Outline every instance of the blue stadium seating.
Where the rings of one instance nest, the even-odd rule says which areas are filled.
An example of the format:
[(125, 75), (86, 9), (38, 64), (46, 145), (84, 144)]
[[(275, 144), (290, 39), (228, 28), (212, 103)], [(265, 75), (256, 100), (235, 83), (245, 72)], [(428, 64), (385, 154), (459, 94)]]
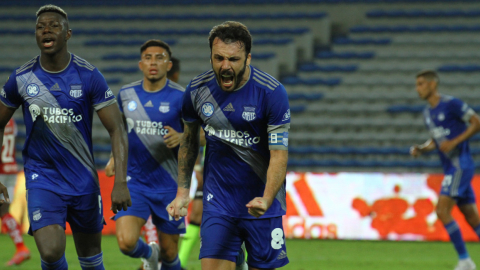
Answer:
[(338, 45), (386, 45), (391, 44), (392, 40), (388, 38), (356, 38), (341, 37), (337, 38), (333, 38), (333, 44)]
[(288, 98), (290, 101), (303, 100), (316, 100), (314, 101), (320, 100), (323, 98), (323, 94), (321, 93), (298, 93), (294, 94), (290, 94), (289, 93)]
[(291, 77), (286, 77), (281, 80), (282, 83), (286, 85), (320, 85), (333, 86), (338, 85), (342, 82), (340, 78), (332, 78), (326, 79), (316, 78), (308, 79), (304, 79), (297, 77), (293, 77), (289, 76)]
[(476, 32), (480, 31), (480, 25), (415, 25), (411, 26), (407, 25), (383, 26), (366, 26), (363, 25), (359, 26), (355, 26), (350, 28), (350, 33), (390, 33), (413, 32)]
[(314, 63), (306, 63), (308, 64), (303, 64), (299, 66), (299, 71), (312, 72), (353, 72), (357, 70), (358, 70), (358, 65), (318, 65)]
[(475, 17), (480, 17), (480, 10), (373, 10), (366, 13), (367, 17), (372, 18), (402, 18), (400, 17), (409, 18), (433, 18), (456, 17), (468, 17), (466, 18)]
[(371, 59), (375, 57), (375, 53), (370, 51), (360, 52), (340, 52), (324, 51), (320, 51), (314, 56), (318, 59)]

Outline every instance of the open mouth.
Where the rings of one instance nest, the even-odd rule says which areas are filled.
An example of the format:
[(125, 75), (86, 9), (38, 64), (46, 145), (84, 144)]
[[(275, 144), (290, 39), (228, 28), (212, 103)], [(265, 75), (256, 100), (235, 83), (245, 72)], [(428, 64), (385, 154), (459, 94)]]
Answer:
[(47, 48), (53, 47), (54, 43), (54, 39), (50, 38), (46, 38), (42, 40), (42, 43), (46, 49)]
[(234, 80), (234, 76), (233, 72), (229, 71), (225, 71), (227, 72), (223, 72), (221, 76), (221, 83), (224, 88), (229, 88), (233, 86)]

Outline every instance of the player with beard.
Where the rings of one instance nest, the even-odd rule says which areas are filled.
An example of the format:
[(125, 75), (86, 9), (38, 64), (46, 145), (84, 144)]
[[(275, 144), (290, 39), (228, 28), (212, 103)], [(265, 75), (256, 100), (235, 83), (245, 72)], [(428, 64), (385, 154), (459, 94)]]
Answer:
[(22, 106), (27, 135), (23, 151), (30, 229), (29, 233), (33, 235), (40, 254), (42, 269), (67, 269), (68, 265), (64, 255), (66, 243), (65, 231), (66, 221), (71, 225), (77, 253), (82, 269), (104, 269), (101, 247), (101, 232), (105, 223), (98, 179), (92, 152), (92, 122), (94, 109), (110, 134), (117, 174), (112, 192), (112, 209), (114, 213), (121, 209), (126, 210), (131, 204), (126, 178), (127, 139), (121, 116), (113, 94), (100, 72), (85, 60), (68, 52), (67, 43), (72, 36), (66, 12), (55, 5), (47, 5), (38, 9), (35, 35), (40, 54), (12, 73), (0, 94), (0, 137), (2, 141), (5, 126), (17, 108)]
[(412, 146), (411, 155), (415, 157), (427, 152), (437, 149), (440, 157), (445, 176), (443, 180), (436, 211), (438, 218), (443, 224), (457, 252), (459, 261), (454, 270), (472, 270), (477, 268), (466, 250), (464, 241), (459, 227), (451, 213), (453, 208), (456, 204), (469, 224), (480, 238), (480, 220), (471, 182), (474, 175), (475, 165), (470, 152), (468, 139), (480, 130), (480, 118), (466, 103), (454, 97), (443, 95), (437, 92), (439, 80), (436, 72), (427, 70), (416, 74), (416, 89), (421, 99), (426, 100), (428, 104), (423, 113), (426, 126), (432, 137), (423, 144)]
[[(143, 79), (123, 86), (118, 94), (118, 103), (126, 121), (129, 144), (129, 153), (127, 173), (128, 185), (132, 198), (132, 206), (126, 211), (120, 211), (115, 217), (117, 239), (121, 252), (130, 257), (144, 259), (144, 269), (158, 269), (159, 254), (162, 262), (161, 270), (180, 270), (181, 266), (178, 256), (178, 248), (179, 234), (185, 233), (185, 226), (184, 219), (175, 221), (167, 214), (166, 207), (169, 202), (174, 199), (176, 194), (178, 169), (177, 165), (178, 145), (182, 136), (183, 126), (181, 118), (181, 103), (184, 92), (184, 88), (167, 78), (167, 73), (172, 67), (170, 46), (161, 40), (149, 40), (140, 47), (141, 57), (139, 67), (143, 74)], [(158, 231), (160, 249), (154, 241), (147, 245), (140, 237), (140, 232), (150, 215)], [(112, 159), (107, 165), (106, 169), (107, 175), (114, 175)]]
[(290, 124), (290, 114), (287, 94), (284, 86), (271, 76), (250, 65), (252, 38), (246, 26), (237, 22), (229, 21), (212, 28), (209, 37), (212, 69), (198, 76), (191, 81), (185, 93), (182, 108), (185, 130), (180, 144), (179, 157), (179, 171), (177, 197), (168, 205), (169, 214), (177, 220), (187, 214), (191, 177), (199, 147), (199, 130), (201, 125), (204, 129), (207, 141), (204, 168), (204, 205), (201, 229), (201, 244), (200, 257), (203, 270), (224, 269), (234, 269), (237, 254), (243, 241), (248, 252), (248, 265), (250, 269), (274, 269), (288, 264), (282, 220), (286, 210), (285, 174), (288, 157), (288, 132)]

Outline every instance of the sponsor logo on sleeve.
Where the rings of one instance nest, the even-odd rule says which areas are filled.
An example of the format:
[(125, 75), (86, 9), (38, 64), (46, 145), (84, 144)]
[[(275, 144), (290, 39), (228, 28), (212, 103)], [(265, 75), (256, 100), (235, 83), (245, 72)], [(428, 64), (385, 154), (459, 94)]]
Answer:
[(213, 115), (214, 111), (214, 105), (212, 103), (208, 102), (207, 102), (203, 104), (201, 109), (203, 114), (207, 117), (209, 117)]
[(283, 115), (283, 117), (282, 121), (286, 121), (290, 119), (290, 109), (286, 110), (288, 111)]
[(0, 92), (0, 95), (4, 98), (6, 98), (6, 93), (3, 87), (2, 88)]
[(254, 106), (244, 106), (244, 110), (242, 114), (242, 118), (247, 121), (249, 122), (255, 120), (256, 118), (256, 111), (255, 113), (256, 107)]
[(113, 96), (113, 93), (110, 88), (105, 92), (105, 99), (107, 99)]
[(75, 85), (70, 85), (70, 96), (72, 96), (74, 98), (78, 98), (82, 96), (83, 94), (82, 85), (80, 84), (73, 84)]
[(30, 83), (32, 84), (27, 85), (26, 90), (27, 94), (32, 97), (37, 96), (40, 91), (40, 89), (38, 85), (34, 83)]

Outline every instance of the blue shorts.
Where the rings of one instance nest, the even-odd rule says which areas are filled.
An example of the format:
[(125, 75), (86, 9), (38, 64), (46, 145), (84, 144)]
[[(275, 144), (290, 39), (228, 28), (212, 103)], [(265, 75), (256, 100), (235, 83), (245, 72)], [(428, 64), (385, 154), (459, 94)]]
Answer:
[(204, 211), (203, 214), (201, 228), (201, 246), (199, 258), (211, 258), (227, 260), (236, 262), (236, 257), (243, 241), (244, 242), (248, 253), (248, 266), (256, 268), (279, 268), (289, 263), (287, 256), (282, 220), (282, 217), (278, 217), (261, 219), (247, 219), (235, 218)]
[(461, 205), (475, 203), (475, 195), (471, 183), (472, 179), (474, 175), (474, 168), (468, 168), (470, 169), (453, 170), (445, 174), (442, 184), (441, 190), (440, 194), (452, 197), (457, 201), (457, 205)]
[(105, 223), (103, 215), (103, 206), (101, 202), (101, 197), (100, 192), (85, 195), (75, 196), (58, 194), (51, 191), (40, 189), (29, 189), (27, 192), (27, 198), (28, 212), (30, 224), (29, 234), (32, 235), (34, 231), (50, 225), (57, 224), (61, 226), (65, 229), (67, 221), (70, 225), (73, 233), (79, 232), (95, 234), (101, 232)]
[(175, 199), (177, 193), (142, 193), (132, 190), (130, 194), (132, 202), (132, 206), (125, 211), (121, 210), (114, 216), (114, 221), (123, 216), (133, 216), (148, 220), (149, 216), (152, 215), (152, 223), (162, 232), (168, 234), (182, 234), (186, 232), (185, 219), (182, 218), (176, 221), (169, 215), (166, 209), (167, 205)]

